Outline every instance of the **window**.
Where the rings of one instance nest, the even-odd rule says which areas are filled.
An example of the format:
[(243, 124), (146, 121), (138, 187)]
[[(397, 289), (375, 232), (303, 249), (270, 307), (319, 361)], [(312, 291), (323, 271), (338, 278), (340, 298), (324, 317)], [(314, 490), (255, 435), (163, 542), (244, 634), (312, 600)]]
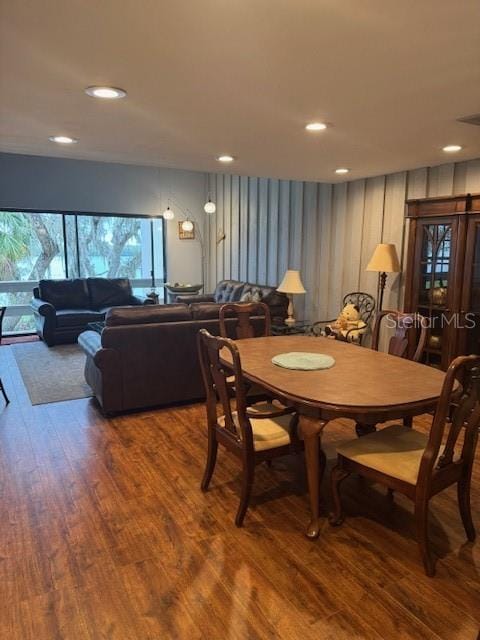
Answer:
[(135, 292), (143, 294), (153, 286), (160, 286), (165, 282), (163, 227), (163, 220), (143, 217), (94, 215), (67, 213), (0, 211), (0, 306), (8, 306), (4, 324), (4, 333), (34, 331), (33, 315), (29, 305), (33, 289), (41, 278), (56, 279), (82, 277), (129, 277)]

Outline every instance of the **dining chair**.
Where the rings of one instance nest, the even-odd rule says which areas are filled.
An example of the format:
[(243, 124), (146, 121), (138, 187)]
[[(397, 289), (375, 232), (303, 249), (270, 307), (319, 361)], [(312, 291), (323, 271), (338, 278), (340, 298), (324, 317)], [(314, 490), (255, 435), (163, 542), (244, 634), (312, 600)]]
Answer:
[(386, 324), (383, 321), (390, 322), (390, 328), (395, 330), (394, 335), (391, 336), (388, 345), (388, 354), (410, 359), (416, 362), (420, 361), (424, 349), (427, 336), (427, 319), (418, 313), (405, 313), (395, 310), (385, 310), (378, 313), (375, 322), (372, 339), (372, 349), (378, 351), (382, 324)]
[[(236, 339), (243, 339), (264, 336), (262, 337), (271, 336), (271, 318), (269, 306), (259, 301), (258, 303), (227, 303), (221, 306), (219, 314), (220, 328), (220, 335), (226, 339), (228, 336), (226, 318), (236, 317), (238, 320), (235, 330), (235, 335)], [(271, 399), (264, 389), (245, 380), (245, 387), (247, 391), (248, 404)], [(255, 331), (255, 327), (252, 322), (252, 318), (257, 316), (264, 317), (263, 332)], [(234, 394), (234, 376), (231, 375), (226, 379), (232, 396)]]
[(239, 318), (235, 330), (236, 339), (241, 339), (259, 337), (259, 333), (255, 333), (255, 328), (251, 321), (253, 316), (264, 316), (264, 330), (261, 335), (266, 336), (271, 336), (271, 316), (269, 307), (265, 303), (260, 302), (256, 303), (228, 303), (221, 306), (219, 314), (220, 326), (220, 335), (225, 338), (228, 338), (226, 322), (226, 318), (233, 316)]
[[(0, 344), (1, 346), (2, 336), (2, 331), (3, 319), (6, 311), (6, 307), (2, 306), (1, 308), (0, 306)], [(2, 379), (0, 377), (0, 391), (2, 394), (4, 398), (6, 404), (9, 404), (9, 399), (6, 393)]]
[[(213, 336), (205, 329), (200, 329), (198, 336), (198, 348), (202, 374), (206, 392), (206, 401), (208, 436), (208, 450), (206, 467), (201, 484), (202, 491), (207, 491), (215, 468), (218, 446), (220, 444), (242, 461), (242, 482), (241, 497), (235, 520), (236, 526), (241, 527), (249, 504), (256, 465), (290, 453), (296, 453), (303, 450), (303, 442), (297, 436), (298, 416), (294, 409), (278, 406), (268, 402), (247, 406), (247, 399), (239, 352), (235, 342), (231, 339)], [(227, 380), (233, 370), (235, 381), (234, 386), (236, 407), (233, 411)], [(227, 367), (221, 361), (221, 350), (225, 356), (229, 354), (232, 364)], [(217, 397), (219, 398), (222, 414), (217, 416)]]
[[(435, 568), (428, 541), (428, 514), (430, 498), (456, 483), (459, 509), (468, 540), (473, 541), (476, 535), (472, 518), (470, 502), (470, 489), (473, 463), (480, 422), (480, 356), (457, 356), (447, 371), (429, 434), (425, 434), (414, 429), (400, 425), (389, 426), (382, 430), (342, 444), (337, 448), (338, 458), (331, 474), (333, 511), (330, 515), (330, 525), (340, 525), (344, 519), (339, 490), (341, 482), (352, 472), (388, 487), (391, 497), (396, 490), (405, 495), (414, 502), (417, 537), (425, 571), (428, 576), (434, 576)], [(447, 420), (452, 396), (457, 400), (451, 421)], [(462, 450), (456, 441), (464, 430)], [(463, 380), (463, 386), (455, 387), (456, 380)], [(446, 437), (443, 449), (440, 454), (444, 433)]]

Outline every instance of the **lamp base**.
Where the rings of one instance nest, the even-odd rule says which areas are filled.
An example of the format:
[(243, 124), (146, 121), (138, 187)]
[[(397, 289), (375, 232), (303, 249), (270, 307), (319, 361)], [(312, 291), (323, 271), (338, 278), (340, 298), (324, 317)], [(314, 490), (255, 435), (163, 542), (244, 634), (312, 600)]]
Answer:
[(287, 326), (292, 327), (295, 323), (296, 321), (294, 317), (293, 295), (289, 295), (289, 303), (287, 312), (288, 316), (284, 321)]
[(378, 291), (378, 299), (379, 297), (378, 304), (378, 312), (382, 311), (383, 305), (384, 291), (385, 291), (387, 276), (386, 272), (382, 272), (379, 274)]

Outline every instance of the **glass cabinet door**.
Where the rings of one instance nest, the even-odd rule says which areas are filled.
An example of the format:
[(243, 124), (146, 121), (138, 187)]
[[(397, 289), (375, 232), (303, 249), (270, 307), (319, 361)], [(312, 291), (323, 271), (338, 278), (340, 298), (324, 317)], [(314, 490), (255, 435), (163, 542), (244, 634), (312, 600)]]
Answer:
[(429, 330), (424, 356), (424, 363), (440, 367), (444, 365), (449, 321), (452, 309), (451, 298), (452, 300), (451, 281), (454, 267), (453, 263), (454, 253), (453, 239), (456, 232), (456, 223), (450, 219), (423, 220), (420, 224), (420, 235), (417, 249), (420, 253), (417, 289), (417, 308), (419, 313), (427, 319)]

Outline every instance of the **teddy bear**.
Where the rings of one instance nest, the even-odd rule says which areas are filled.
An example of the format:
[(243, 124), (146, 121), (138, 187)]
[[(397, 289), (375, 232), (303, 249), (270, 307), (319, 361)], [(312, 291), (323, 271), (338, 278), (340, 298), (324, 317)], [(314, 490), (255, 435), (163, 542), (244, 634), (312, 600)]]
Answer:
[(361, 318), (358, 306), (351, 303), (348, 303), (342, 310), (336, 320), (325, 328), (325, 335), (337, 339), (357, 342), (360, 336), (365, 332), (367, 325)]

